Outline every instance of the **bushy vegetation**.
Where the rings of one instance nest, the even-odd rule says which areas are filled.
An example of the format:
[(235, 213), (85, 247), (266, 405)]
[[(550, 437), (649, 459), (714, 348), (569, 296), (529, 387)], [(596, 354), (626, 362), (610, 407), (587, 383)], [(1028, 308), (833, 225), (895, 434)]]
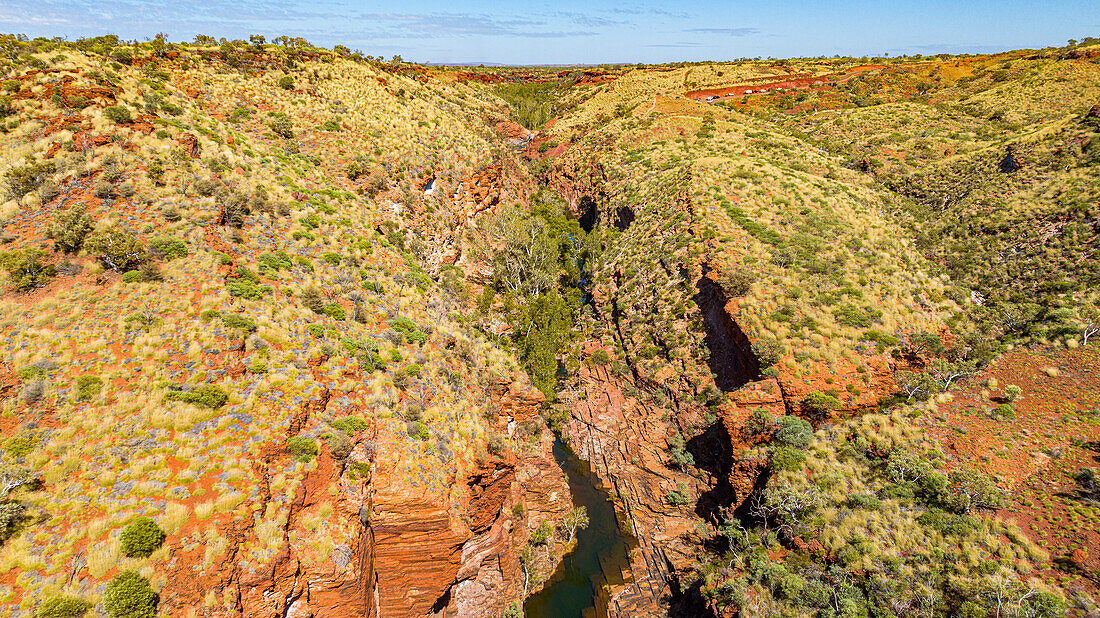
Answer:
[(166, 400), (171, 401), (181, 401), (201, 408), (216, 409), (221, 407), (228, 399), (228, 395), (221, 387), (214, 385), (206, 385), (190, 390), (169, 390), (166, 395)]
[(35, 614), (36, 618), (79, 618), (86, 615), (93, 607), (93, 604), (81, 598), (62, 595), (58, 595), (49, 598), (40, 604)]
[(83, 246), (85, 239), (94, 228), (94, 220), (87, 212), (85, 206), (77, 205), (56, 215), (52, 224), (47, 232), (47, 236), (54, 239), (57, 250), (69, 253), (74, 253), (80, 250)]
[(572, 340), (575, 319), (580, 311), (583, 292), (579, 289), (584, 261), (589, 257), (587, 235), (576, 220), (565, 216), (563, 201), (547, 190), (533, 197), (531, 214), (511, 209), (504, 210), (491, 222), (482, 240), (482, 252), (492, 260), (494, 289), (504, 296), (503, 303), (513, 330), (513, 341), (519, 358), (534, 383), (549, 399), (553, 398), (562, 363), (561, 354), (567, 343)]
[(537, 130), (547, 123), (558, 112), (556, 91), (557, 85), (551, 81), (546, 83), (508, 84), (500, 86), (496, 89), (496, 93), (509, 105), (513, 116), (519, 124), (532, 131)]
[(104, 114), (108, 119), (117, 124), (126, 124), (133, 121), (132, 115), (128, 107), (118, 105), (107, 107), (104, 111)]
[(316, 457), (319, 451), (318, 447), (315, 441), (309, 438), (301, 436), (293, 436), (287, 440), (287, 447), (290, 452), (297, 460), (305, 462), (310, 461)]
[(122, 551), (125, 555), (133, 557), (147, 557), (162, 545), (166, 535), (153, 520), (147, 517), (139, 517), (124, 528), (121, 533), (119, 538)]
[(21, 166), (13, 167), (4, 173), (3, 186), (8, 199), (19, 199), (41, 187), (49, 177), (55, 173), (56, 167), (55, 162), (32, 162)]
[(107, 584), (103, 599), (103, 606), (112, 618), (155, 618), (158, 596), (147, 580), (134, 571), (123, 571), (117, 575)]
[(120, 272), (125, 272), (147, 260), (147, 252), (144, 245), (133, 232), (117, 226), (113, 226), (102, 230), (91, 233), (84, 241), (84, 247), (88, 253), (102, 261), (108, 268)]
[(23, 249), (0, 254), (0, 266), (8, 272), (10, 282), (13, 288), (18, 291), (27, 291), (44, 285), (58, 273), (55, 265), (42, 262), (47, 253), (39, 249)]
[[(987, 476), (962, 467), (945, 472), (943, 460), (917, 446), (918, 431), (906, 423), (901, 413), (890, 416), (872, 415), (838, 424), (819, 433), (806, 450), (805, 468), (777, 471), (774, 479), (750, 498), (747, 516), (727, 519), (718, 538), (726, 548), (723, 556), (700, 570), (703, 593), (721, 606), (734, 606), (745, 612), (765, 611), (778, 615), (850, 616), (895, 615), (898, 610), (965, 615), (986, 615), (1010, 604), (1028, 607), (1031, 616), (1060, 616), (1064, 605), (1058, 596), (1019, 576), (1040, 553), (1019, 531), (993, 520), (976, 517), (970, 513), (999, 505), (1000, 492)], [(780, 419), (780, 427), (797, 427), (801, 423)], [(806, 433), (799, 427), (795, 443), (802, 444)], [(796, 539), (815, 539), (815, 544), (798, 544)]]

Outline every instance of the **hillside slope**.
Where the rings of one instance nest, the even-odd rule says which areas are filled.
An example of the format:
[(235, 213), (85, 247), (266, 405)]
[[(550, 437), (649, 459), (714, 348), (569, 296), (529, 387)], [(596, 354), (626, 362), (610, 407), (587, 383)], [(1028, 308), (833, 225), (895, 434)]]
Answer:
[[(491, 616), (520, 614), (524, 598), (560, 580), (555, 571), (588, 517), (572, 503), (555, 438), (569, 443), (611, 498), (630, 556), (592, 575), (594, 601), (611, 616), (865, 615), (1054, 615), (1095, 610), (1095, 415), (1096, 269), (1099, 58), (1092, 46), (969, 57), (755, 61), (561, 70), (424, 67), (317, 48), (300, 41), (128, 44), (109, 37), (71, 42), (5, 38), (0, 90), (3, 294), (0, 299), (3, 476), (0, 614), (19, 615), (136, 604), (148, 616)], [(1058, 494), (1041, 478), (1056, 473)]]

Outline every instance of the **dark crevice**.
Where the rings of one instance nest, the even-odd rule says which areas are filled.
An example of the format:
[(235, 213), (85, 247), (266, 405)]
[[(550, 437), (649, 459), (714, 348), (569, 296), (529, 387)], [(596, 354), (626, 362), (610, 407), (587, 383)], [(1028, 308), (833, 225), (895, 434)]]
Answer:
[(432, 605), (431, 612), (434, 614), (441, 612), (448, 607), (451, 601), (452, 591), (452, 587), (448, 587), (444, 594)]
[(721, 523), (723, 509), (729, 506), (733, 499), (733, 488), (730, 482), (733, 459), (728, 447), (732, 441), (724, 424), (720, 421), (712, 424), (702, 433), (687, 441), (686, 448), (692, 455), (696, 467), (709, 473), (715, 480), (714, 485), (700, 496), (695, 511), (697, 515), (707, 521)]
[(725, 309), (728, 298), (720, 286), (709, 278), (703, 275), (697, 283), (698, 292), (694, 300), (702, 312), (706, 335), (705, 343), (709, 351), (708, 364), (715, 377), (716, 386), (723, 391), (732, 391), (760, 377), (760, 364), (752, 350), (750, 340)]
[(591, 233), (598, 222), (599, 218), (599, 209), (597, 205), (596, 200), (588, 196), (583, 196), (578, 203), (578, 211), (580, 212), (579, 223), (586, 233)]
[(635, 219), (635, 213), (629, 206), (622, 206), (616, 211), (615, 226), (621, 231), (625, 231)]
[[(616, 329), (617, 336), (625, 356), (627, 352), (627, 342), (622, 329), (621, 322), (622, 312), (617, 303), (617, 299), (612, 299), (612, 312), (611, 316)], [(631, 371), (634, 385), (640, 385), (641, 381), (636, 368), (629, 358), (624, 356), (624, 361)]]

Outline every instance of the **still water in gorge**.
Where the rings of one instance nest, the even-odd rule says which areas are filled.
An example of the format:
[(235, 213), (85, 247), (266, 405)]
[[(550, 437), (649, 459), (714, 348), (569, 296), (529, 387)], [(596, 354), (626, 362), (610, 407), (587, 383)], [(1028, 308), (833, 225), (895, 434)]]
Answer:
[(587, 462), (580, 458), (558, 438), (553, 449), (555, 458), (567, 476), (574, 505), (586, 507), (590, 523), (586, 529), (578, 530), (576, 547), (565, 556), (543, 589), (525, 602), (524, 611), (527, 618), (586, 618), (606, 615), (608, 599), (605, 585), (623, 583), (623, 572), (628, 564), (628, 553), (634, 542), (633, 537), (620, 529), (613, 505), (607, 493), (597, 485), (598, 481)]

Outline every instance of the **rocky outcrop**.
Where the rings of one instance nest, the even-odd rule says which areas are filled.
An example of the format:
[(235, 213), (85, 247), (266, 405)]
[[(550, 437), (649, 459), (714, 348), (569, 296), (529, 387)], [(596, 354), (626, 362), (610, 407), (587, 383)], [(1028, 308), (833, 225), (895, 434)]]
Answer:
[(181, 132), (177, 139), (177, 142), (187, 155), (193, 159), (199, 157), (201, 149), (197, 138), (194, 134), (187, 132)]
[(493, 125), (498, 134), (500, 134), (507, 144), (520, 151), (530, 143), (534, 135), (531, 131), (512, 121), (508, 120), (499, 120)]
[(465, 490), (460, 509), (446, 501), (414, 492), (399, 478), (381, 479), (372, 497), (372, 509), (368, 526), (374, 539), (373, 562), (376, 584), (371, 596), (376, 600), (376, 616), (490, 616), (502, 614), (511, 603), (522, 598), (524, 585), (519, 558), (520, 550), (526, 545), (529, 530), (545, 519), (558, 520), (571, 508), (566, 480), (550, 454), (548, 435), (537, 454), (520, 458), (513, 455), (478, 463), (461, 482)]
[(615, 503), (621, 522), (639, 541), (631, 551), (626, 583), (611, 588), (609, 610), (611, 616), (667, 616), (670, 571), (690, 565), (694, 555), (693, 545), (686, 541), (693, 533), (695, 519), (690, 506), (670, 504), (666, 496), (683, 482), (696, 494), (706, 486), (691, 476), (668, 467), (669, 436), (678, 430), (663, 411), (622, 393), (622, 378), (611, 375), (604, 367), (581, 368), (581, 387), (584, 395), (573, 401), (561, 431), (580, 458), (587, 460)]
[(606, 177), (603, 167), (593, 159), (579, 155), (577, 156), (566, 156), (555, 160), (554, 164), (540, 179), (548, 188), (554, 191), (568, 202), (574, 216), (580, 218), (585, 215), (590, 205), (600, 205), (606, 193), (605, 186)]
[(490, 385), (490, 393), (491, 401), (500, 409), (500, 417), (507, 423), (528, 423), (535, 420), (545, 401), (545, 395), (522, 376), (516, 374), (509, 380), (499, 380)]

